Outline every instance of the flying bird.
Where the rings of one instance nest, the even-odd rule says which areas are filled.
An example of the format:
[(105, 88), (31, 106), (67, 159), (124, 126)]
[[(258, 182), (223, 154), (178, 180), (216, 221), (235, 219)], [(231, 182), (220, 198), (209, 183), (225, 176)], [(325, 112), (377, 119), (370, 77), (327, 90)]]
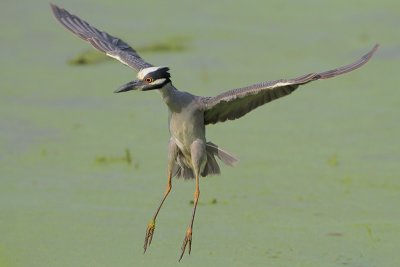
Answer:
[(200, 177), (219, 174), (220, 170), (217, 159), (230, 166), (234, 165), (238, 160), (232, 155), (215, 144), (206, 140), (206, 125), (238, 119), (258, 107), (276, 99), (290, 94), (300, 86), (318, 80), (330, 78), (350, 72), (366, 64), (379, 47), (376, 44), (369, 52), (353, 63), (323, 72), (314, 72), (290, 79), (282, 79), (258, 83), (248, 86), (227, 91), (213, 97), (196, 96), (188, 92), (180, 91), (173, 86), (168, 66), (154, 66), (142, 59), (134, 49), (122, 40), (96, 28), (66, 10), (51, 3), (52, 11), (56, 19), (67, 29), (82, 39), (88, 42), (96, 49), (137, 71), (137, 79), (127, 83), (119, 88), (116, 93), (125, 92), (133, 90), (142, 91), (158, 90), (169, 111), (169, 125), (170, 137), (168, 149), (167, 178), (167, 187), (159, 205), (147, 226), (144, 244), (145, 253), (152, 240), (156, 225), (156, 219), (163, 204), (172, 189), (172, 177), (182, 177), (186, 179), (195, 179), (195, 186), (192, 216), (183, 241), (179, 261), (181, 260), (186, 250), (190, 254), (191, 250), (193, 225), (197, 206), (200, 194)]

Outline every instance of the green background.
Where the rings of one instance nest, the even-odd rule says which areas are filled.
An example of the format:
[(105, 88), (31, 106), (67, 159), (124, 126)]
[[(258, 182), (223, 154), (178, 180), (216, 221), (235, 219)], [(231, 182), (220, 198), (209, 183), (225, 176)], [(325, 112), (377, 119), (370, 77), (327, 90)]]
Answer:
[[(192, 255), (184, 257), (180, 265), (186, 266), (400, 266), (400, 176), (400, 95), (399, 84), (400, 36), (400, 1), (93, 1), (70, 1), (55, 2), (99, 28), (121, 38), (135, 47), (143, 47), (141, 55), (152, 64), (170, 66), (175, 87), (200, 95), (212, 96), (229, 89), (267, 80), (295, 77), (309, 72), (325, 70), (353, 62), (379, 42), (381, 47), (369, 63), (361, 69), (345, 76), (304, 86), (291, 95), (260, 108), (239, 120), (208, 127), (208, 139), (238, 156), (241, 161), (234, 169), (222, 165), (222, 176), (201, 179), (201, 196), (194, 227)], [(158, 205), (166, 184), (167, 110), (157, 92), (111, 93), (119, 86), (133, 79), (136, 73), (115, 61), (102, 61), (95, 64), (78, 66), (67, 64), (68, 60), (89, 49), (88, 45), (62, 28), (52, 16), (48, 1), (18, 1), (4, 0), (0, 10), (0, 84), (0, 266), (176, 266), (180, 248), (191, 213), (194, 181), (174, 180), (172, 192), (160, 213), (152, 245), (144, 256), (142, 249), (146, 225)], [(178, 49), (150, 49), (164, 42)], [(131, 162), (126, 160), (126, 150), (130, 152)]]

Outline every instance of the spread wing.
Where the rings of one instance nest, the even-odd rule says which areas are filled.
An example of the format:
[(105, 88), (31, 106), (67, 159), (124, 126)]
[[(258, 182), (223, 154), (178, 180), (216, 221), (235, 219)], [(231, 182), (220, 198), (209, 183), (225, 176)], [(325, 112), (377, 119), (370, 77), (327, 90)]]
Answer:
[(55, 17), (63, 26), (82, 39), (89, 42), (94, 47), (109, 56), (118, 60), (124, 64), (138, 71), (145, 68), (152, 67), (152, 65), (144, 61), (137, 53), (137, 52), (126, 43), (120, 39), (112, 36), (105, 32), (97, 29), (78, 17), (59, 7), (53, 4), (50, 4)]
[(204, 117), (205, 124), (214, 124), (218, 122), (223, 122), (227, 120), (233, 120), (241, 117), (258, 107), (275, 99), (288, 95), (298, 88), (298, 86), (317, 80), (330, 78), (352, 71), (367, 63), (379, 46), (375, 45), (373, 49), (356, 61), (348, 65), (324, 72), (307, 74), (293, 79), (284, 79), (260, 83), (227, 91), (214, 97), (203, 98), (205, 106)]

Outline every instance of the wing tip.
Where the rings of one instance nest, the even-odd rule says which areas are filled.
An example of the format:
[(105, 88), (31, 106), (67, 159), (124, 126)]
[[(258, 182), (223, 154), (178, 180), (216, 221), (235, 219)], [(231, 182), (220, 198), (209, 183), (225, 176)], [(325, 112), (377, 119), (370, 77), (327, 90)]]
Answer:
[(57, 17), (55, 18), (59, 17), (57, 16), (61, 11), (65, 11), (64, 9), (60, 7), (55, 4), (50, 2), (49, 4), (53, 14)]
[(73, 16), (67, 10), (55, 4), (50, 2), (49, 4), (51, 9), (54, 16), (61, 24), (65, 25), (63, 21), (62, 20), (63, 17), (68, 16)]
[(365, 55), (367, 60), (369, 60), (372, 56), (378, 49), (380, 46), (379, 42), (378, 44), (377, 42), (372, 49)]
[(59, 7), (55, 4), (51, 2), (49, 4), (52, 10), (53, 8), (53, 11), (56, 7), (57, 8)]

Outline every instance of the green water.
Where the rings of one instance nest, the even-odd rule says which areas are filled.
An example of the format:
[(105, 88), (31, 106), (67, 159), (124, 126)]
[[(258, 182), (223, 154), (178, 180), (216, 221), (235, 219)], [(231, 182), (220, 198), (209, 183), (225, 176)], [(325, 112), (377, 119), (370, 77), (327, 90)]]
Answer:
[[(400, 39), (398, 28), (400, 21), (400, 5), (398, 1), (239, 1), (186, 1), (122, 1), (117, 4), (104, 1), (70, 1), (60, 4), (98, 27), (122, 38), (135, 47), (153, 47), (173, 40), (185, 49), (154, 51), (144, 49), (142, 56), (155, 65), (169, 65), (176, 87), (201, 95), (214, 95), (228, 89), (266, 80), (294, 77), (312, 71), (328, 69), (355, 61), (377, 42), (382, 45), (374, 58), (362, 69), (342, 77), (310, 84), (291, 95), (260, 108), (238, 121), (208, 127), (208, 139), (241, 158), (239, 165), (233, 168), (222, 167), (222, 176), (201, 179), (201, 197), (194, 228), (192, 255), (186, 255), (180, 264), (187, 266), (399, 266), (400, 230), (400, 144), (400, 97), (399, 82)], [(47, 1), (15, 1), (5, 0), (0, 11), (1, 47), (0, 81), (0, 266), (176, 266), (180, 248), (191, 213), (194, 183), (174, 179), (173, 191), (160, 213), (152, 245), (144, 256), (142, 248), (146, 226), (161, 198), (166, 182), (167, 113), (158, 92), (111, 93), (119, 86), (133, 79), (135, 73), (117, 62), (102, 61), (92, 65), (74, 66), (67, 62), (90, 47), (62, 28), (52, 16)]]

